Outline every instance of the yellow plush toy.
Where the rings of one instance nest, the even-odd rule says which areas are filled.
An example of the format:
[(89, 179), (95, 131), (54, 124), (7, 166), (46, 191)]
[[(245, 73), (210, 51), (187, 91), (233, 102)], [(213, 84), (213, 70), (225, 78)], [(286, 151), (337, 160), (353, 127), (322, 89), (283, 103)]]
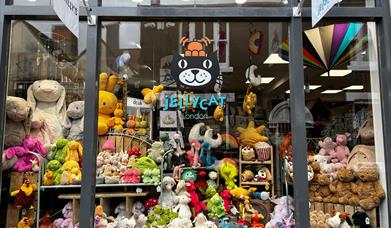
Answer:
[(243, 110), (249, 115), (253, 114), (252, 113), (252, 110), (255, 106), (256, 105), (257, 97), (255, 93), (251, 92), (245, 96), (243, 103)]
[(163, 91), (164, 87), (161, 83), (160, 85), (156, 86), (153, 87), (153, 89), (147, 88), (142, 89), (142, 91), (141, 92), (144, 97), (144, 101), (146, 104), (150, 104), (155, 105), (157, 100), (160, 93), (161, 92)]
[(63, 164), (63, 170), (64, 170), (61, 176), (61, 184), (64, 185), (76, 184), (80, 184), (81, 178), (81, 171), (78, 162), (71, 160), (69, 160)]
[(223, 122), (224, 120), (224, 112), (223, 108), (219, 105), (219, 107), (218, 105), (214, 111), (214, 119), (219, 122)]
[(54, 185), (54, 172), (49, 170), (47, 170), (44, 175), (43, 180), (43, 185), (47, 186)]
[(122, 132), (123, 130), (124, 120), (123, 122), (124, 113), (123, 108), (123, 104), (121, 103), (117, 103), (116, 108), (113, 115), (115, 116), (113, 117), (114, 123), (114, 131), (117, 132)]
[(112, 119), (112, 115), (116, 107), (117, 102), (118, 104), (117, 97), (111, 92), (110, 92), (103, 90), (103, 89), (107, 89), (111, 87), (111, 85), (115, 79), (116, 76), (110, 76), (110, 78), (107, 78), (107, 74), (105, 73), (101, 73), (100, 76), (100, 82), (99, 89), (103, 88), (99, 92), (99, 104), (98, 127), (98, 135), (104, 135), (108, 132), (110, 128), (114, 127), (114, 120)]
[(69, 161), (72, 160), (78, 162), (80, 162), (82, 157), (83, 152), (83, 148), (81, 144), (79, 142), (75, 141), (70, 141), (67, 146), (67, 150), (66, 154), (65, 161)]
[(255, 128), (255, 123), (252, 121), (250, 121), (247, 127), (247, 128), (238, 127), (237, 130), (239, 132), (239, 136), (238, 139), (241, 145), (244, 146), (250, 146), (254, 148), (255, 148), (255, 144), (258, 142), (264, 142), (268, 141), (268, 137), (261, 135), (261, 133), (267, 128), (263, 125), (256, 127)]

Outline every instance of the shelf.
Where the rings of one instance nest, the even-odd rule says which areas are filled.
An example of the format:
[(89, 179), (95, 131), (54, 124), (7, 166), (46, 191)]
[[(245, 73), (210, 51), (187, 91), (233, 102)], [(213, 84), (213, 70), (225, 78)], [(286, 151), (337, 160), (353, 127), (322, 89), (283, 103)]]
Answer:
[(268, 165), (272, 164), (271, 161), (262, 161), (264, 162), (258, 161), (243, 161), (242, 159), (241, 164), (246, 165), (264, 165), (268, 164)]
[(242, 186), (247, 185), (270, 185), (270, 183), (268, 182), (241, 182), (241, 184)]
[[(112, 193), (97, 193), (95, 194), (95, 198), (110, 198), (129, 197), (139, 197), (146, 196), (150, 193), (148, 192), (143, 192), (139, 193), (133, 192), (114, 192)], [(70, 200), (76, 199), (80, 199), (80, 194), (62, 194), (57, 197), (60, 199), (72, 199)]]
[[(154, 186), (158, 186), (153, 184), (137, 183), (133, 183), (135, 184), (97, 184), (96, 186), (97, 188), (106, 187), (141, 187)], [(55, 185), (51, 186), (42, 186), (39, 188), (43, 190), (46, 189), (60, 189), (75, 188), (79, 188), (82, 186), (80, 185)]]

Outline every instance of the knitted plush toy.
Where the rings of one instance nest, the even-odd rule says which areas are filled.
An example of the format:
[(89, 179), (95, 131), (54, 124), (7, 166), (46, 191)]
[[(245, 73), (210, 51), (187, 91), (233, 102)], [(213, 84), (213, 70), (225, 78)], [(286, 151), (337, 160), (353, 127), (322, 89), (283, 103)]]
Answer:
[(231, 190), (237, 187), (235, 183), (236, 182), (236, 178), (238, 175), (238, 168), (236, 163), (234, 160), (227, 158), (223, 158), (225, 159), (220, 160), (219, 167), (219, 171), (220, 175), (225, 181), (226, 188), (229, 190)]

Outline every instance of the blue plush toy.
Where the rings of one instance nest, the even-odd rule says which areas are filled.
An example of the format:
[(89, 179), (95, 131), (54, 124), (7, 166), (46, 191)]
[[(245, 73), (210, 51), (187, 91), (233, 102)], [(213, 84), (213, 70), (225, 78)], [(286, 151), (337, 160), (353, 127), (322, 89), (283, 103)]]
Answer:
[(219, 221), (220, 227), (225, 228), (234, 228), (234, 226), (231, 220), (229, 219), (231, 218), (225, 217), (221, 218)]
[[(204, 141), (201, 146), (200, 156), (201, 162), (203, 166), (209, 168), (213, 168), (216, 164), (217, 166), (217, 158), (213, 156), (211, 156), (211, 145), (208, 143)], [(206, 156), (205, 154), (206, 152)]]
[(185, 181), (195, 181), (193, 182), (197, 181), (197, 175), (195, 171), (196, 170), (190, 169), (185, 169), (187, 170), (183, 170), (181, 174), (181, 179)]

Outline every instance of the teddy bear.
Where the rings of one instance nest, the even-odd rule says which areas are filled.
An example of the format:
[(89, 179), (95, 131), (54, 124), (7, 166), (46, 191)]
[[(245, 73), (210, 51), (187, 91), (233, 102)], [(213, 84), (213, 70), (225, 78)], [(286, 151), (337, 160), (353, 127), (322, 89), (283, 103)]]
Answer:
[(5, 109), (6, 116), (6, 121), (4, 133), (4, 147), (7, 148), (14, 146), (19, 146), (27, 135), (30, 133), (32, 114), (33, 113), (31, 107), (26, 100), (22, 98), (11, 96), (6, 96), (6, 111)]
[(50, 129), (54, 137), (54, 139), (63, 138), (63, 128), (65, 123), (66, 113), (66, 104), (65, 100), (66, 94), (65, 88), (58, 82), (53, 80), (39, 80), (30, 85), (27, 92), (27, 101), (30, 105), (33, 111), (33, 115), (36, 113), (41, 113), (41, 114), (47, 122)]
[(102, 170), (103, 170), (101, 175), (104, 179), (104, 183), (109, 184), (118, 184), (120, 181), (120, 176), (115, 168), (110, 164), (105, 164), (104, 166), (103, 164)]
[(346, 205), (349, 204), (355, 206), (357, 206), (359, 200), (357, 195), (353, 193), (352, 188), (354, 186), (354, 182), (353, 181), (355, 177), (352, 169), (345, 168), (341, 168), (343, 169), (338, 170), (336, 176), (336, 180), (332, 183), (330, 185), (330, 189), (334, 196), (331, 198), (333, 198), (332, 202)]
[(101, 73), (99, 76), (100, 79), (99, 84), (99, 103), (98, 112), (99, 110), (98, 119), (98, 135), (105, 135), (115, 124), (112, 116), (116, 108), (116, 104), (118, 103), (117, 97), (112, 93), (115, 83), (116, 76), (112, 75), (108, 78), (106, 73)]
[(352, 188), (353, 192), (357, 194), (359, 198), (359, 206), (368, 211), (376, 207), (380, 204), (381, 200), (385, 198), (385, 193), (383, 188), (379, 182), (379, 172), (376, 163), (368, 163), (362, 165), (358, 167), (358, 171), (355, 172), (355, 176), (359, 179), (354, 183)]
[(321, 210), (315, 210), (310, 212), (310, 222), (311, 228), (329, 228), (328, 223), (327, 225), (327, 220), (331, 217), (329, 213), (325, 213)]
[(151, 148), (148, 149), (148, 157), (155, 161), (158, 165), (159, 164), (162, 162), (162, 157), (164, 153), (164, 145), (162, 141), (154, 141), (152, 144)]
[(113, 113), (113, 118), (112, 116), (114, 123), (114, 128), (113, 126), (114, 132), (121, 133), (122, 133), (123, 129), (123, 125), (126, 123), (123, 120), (125, 113), (124, 115), (123, 104), (121, 103), (117, 103), (116, 106), (116, 108)]
[(347, 147), (348, 139), (349, 139), (351, 134), (350, 133), (346, 133), (344, 134), (337, 134), (336, 137), (336, 142), (335, 153), (330, 154), (331, 156), (331, 161), (334, 163), (338, 163), (336, 162), (342, 163), (346, 165), (347, 163), (350, 152), (349, 148)]
[(80, 165), (81, 159), (82, 161), (83, 148), (81, 144), (79, 142), (75, 141), (72, 141), (67, 144), (67, 148), (66, 152), (65, 161), (69, 161), (72, 160), (78, 162)]
[(319, 155), (328, 156), (333, 156), (335, 153), (335, 148), (337, 145), (334, 141), (333, 143), (333, 139), (329, 137), (326, 137), (323, 141), (319, 141), (318, 144), (321, 148), (318, 153)]
[(329, 185), (330, 185), (330, 177), (326, 174), (319, 174), (319, 173), (314, 175), (313, 182), (317, 183), (319, 186), (315, 193), (314, 194), (313, 200), (317, 202), (331, 202), (332, 197)]
[(79, 141), (83, 140), (84, 116), (84, 101), (75, 101), (71, 103), (70, 103), (67, 110), (66, 115), (67, 113), (66, 120), (66, 124), (64, 128), (64, 135), (68, 140), (73, 141)]
[(252, 181), (253, 180), (255, 176), (253, 172), (250, 170), (244, 170), (241, 175), (242, 182)]
[(179, 218), (190, 219), (191, 219), (192, 215), (192, 213), (188, 204), (192, 201), (191, 200), (189, 196), (185, 195), (179, 195), (176, 198), (176, 202), (177, 200), (178, 204), (173, 210), (173, 212), (177, 212)]

